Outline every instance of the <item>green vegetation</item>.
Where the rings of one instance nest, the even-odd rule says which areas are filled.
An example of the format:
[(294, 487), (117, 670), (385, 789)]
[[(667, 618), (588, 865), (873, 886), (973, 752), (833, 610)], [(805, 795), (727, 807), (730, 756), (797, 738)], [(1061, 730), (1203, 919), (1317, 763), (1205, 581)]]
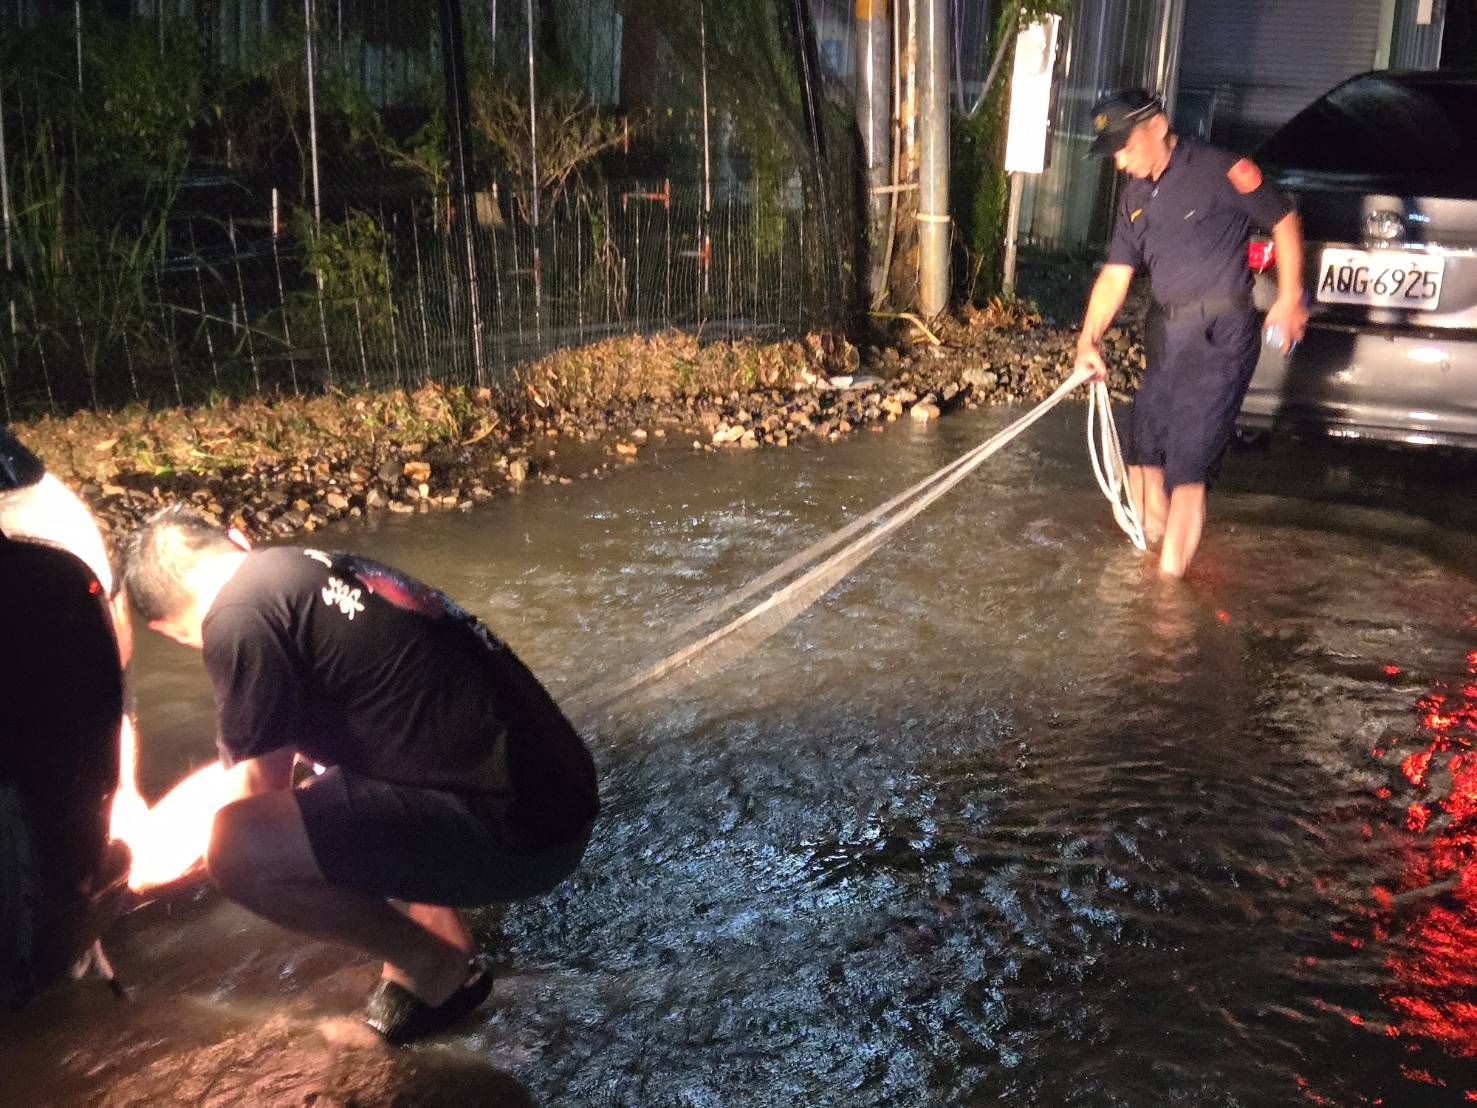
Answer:
[(1003, 268), (1003, 247), (1010, 192), (1009, 178), (1003, 169), (1011, 70), (1016, 30), (1044, 15), (1055, 14), (1068, 18), (1073, 0), (1031, 0), (1018, 6), (1000, 5), (987, 51), (992, 55), (1004, 37), (1010, 40), (995, 83), (987, 90), (985, 100), (972, 118), (954, 117), (952, 127), (951, 176), (951, 204), (965, 263), (955, 269), (956, 290), (961, 299), (970, 304), (981, 304), (1000, 294)]

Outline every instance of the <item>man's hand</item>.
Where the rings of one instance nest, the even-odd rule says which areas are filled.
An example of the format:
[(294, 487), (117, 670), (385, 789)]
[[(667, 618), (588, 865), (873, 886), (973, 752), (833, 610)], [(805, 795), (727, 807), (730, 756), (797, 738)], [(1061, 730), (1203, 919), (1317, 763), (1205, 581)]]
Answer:
[(1084, 337), (1078, 340), (1074, 371), (1089, 373), (1094, 381), (1106, 381), (1108, 377), (1108, 369), (1096, 344), (1089, 341)]
[(1288, 297), (1279, 296), (1267, 313), (1264, 323), (1264, 333), (1271, 333), (1275, 328), (1280, 352), (1287, 354), (1295, 343), (1301, 340), (1305, 332), (1309, 314), (1300, 296)]
[(1280, 350), (1284, 355), (1303, 337), (1308, 319), (1308, 313), (1303, 303), (1304, 292), (1302, 278), (1304, 252), (1300, 220), (1296, 212), (1288, 212), (1272, 229), (1277, 274), (1278, 296), (1264, 320), (1264, 334), (1275, 328)]

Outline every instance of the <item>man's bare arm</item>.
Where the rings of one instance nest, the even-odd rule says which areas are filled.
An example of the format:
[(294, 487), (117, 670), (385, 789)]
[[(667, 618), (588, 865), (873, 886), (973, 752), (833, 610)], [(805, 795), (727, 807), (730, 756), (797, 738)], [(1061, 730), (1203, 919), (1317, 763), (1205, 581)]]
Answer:
[(1288, 212), (1272, 229), (1274, 252), (1278, 283), (1278, 297), (1267, 313), (1265, 326), (1269, 331), (1276, 327), (1282, 351), (1288, 353), (1292, 344), (1301, 340), (1305, 332), (1308, 315), (1304, 302), (1303, 267), (1303, 239), (1300, 220), (1296, 212)]
[(1107, 368), (1098, 349), (1099, 342), (1126, 298), (1134, 273), (1133, 266), (1121, 264), (1108, 264), (1102, 268), (1092, 288), (1077, 345), (1075, 370), (1088, 370), (1097, 380), (1106, 380)]

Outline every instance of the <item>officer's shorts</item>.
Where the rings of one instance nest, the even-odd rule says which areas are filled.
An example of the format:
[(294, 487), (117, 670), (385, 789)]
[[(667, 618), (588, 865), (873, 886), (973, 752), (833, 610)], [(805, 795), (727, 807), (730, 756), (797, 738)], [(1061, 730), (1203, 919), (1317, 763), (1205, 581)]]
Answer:
[(1146, 320), (1147, 369), (1132, 406), (1123, 454), (1129, 464), (1163, 468), (1166, 490), (1185, 484), (1210, 482), (1231, 438), (1234, 423), (1260, 354), (1260, 316), (1251, 308), (1226, 310), (1208, 318), (1194, 317), (1166, 319), (1163, 312), (1152, 307)]
[(470, 798), (440, 790), (390, 784), (332, 767), (294, 790), (316, 863), (330, 883), (384, 898), (417, 903), (470, 907), (515, 901), (547, 893), (575, 871), (588, 843), (591, 823), (575, 831), (568, 840), (535, 850), (518, 847), (498, 801)]

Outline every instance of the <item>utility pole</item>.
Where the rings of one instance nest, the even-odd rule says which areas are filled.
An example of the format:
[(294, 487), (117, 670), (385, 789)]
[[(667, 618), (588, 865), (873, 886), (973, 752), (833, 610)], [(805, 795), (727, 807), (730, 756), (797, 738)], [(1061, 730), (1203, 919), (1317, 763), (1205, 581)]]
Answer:
[(916, 0), (920, 5), (920, 46), (918, 61), (921, 88), (920, 105), (920, 172), (919, 179), (920, 309), (925, 318), (933, 318), (946, 308), (950, 291), (950, 236), (949, 195), (950, 144), (950, 0)]
[(887, 283), (885, 242), (892, 176), (892, 26), (889, 0), (856, 0), (855, 13), (857, 81), (856, 114), (866, 164), (868, 265), (866, 294), (871, 305), (876, 307), (885, 296)]

